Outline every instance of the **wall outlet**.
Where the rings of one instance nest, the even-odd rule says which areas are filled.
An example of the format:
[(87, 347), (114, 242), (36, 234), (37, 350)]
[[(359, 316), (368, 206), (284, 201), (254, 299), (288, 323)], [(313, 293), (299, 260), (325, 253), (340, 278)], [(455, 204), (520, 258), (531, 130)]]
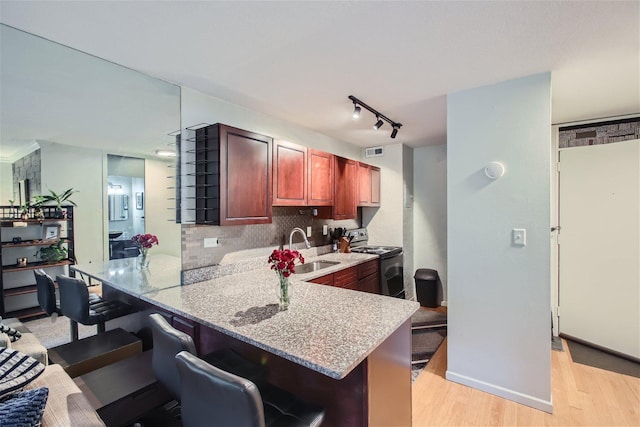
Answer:
[(328, 225), (323, 225), (323, 232), (322, 230), (323, 236), (327, 236), (328, 234)]
[(307, 237), (311, 237), (312, 235), (312, 228), (311, 226), (307, 226), (306, 231), (306, 235)]
[(213, 237), (215, 238), (205, 238), (204, 241), (204, 247), (207, 248), (218, 247), (219, 245), (219, 241), (217, 237)]

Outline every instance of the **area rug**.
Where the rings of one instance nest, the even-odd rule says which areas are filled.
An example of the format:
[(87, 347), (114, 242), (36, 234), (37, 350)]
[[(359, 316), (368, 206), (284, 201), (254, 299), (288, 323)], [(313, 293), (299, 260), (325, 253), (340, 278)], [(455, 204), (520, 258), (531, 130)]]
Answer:
[(636, 363), (632, 361), (592, 347), (567, 339), (565, 339), (567, 344), (568, 349), (572, 359), (576, 363), (587, 365), (597, 368), (607, 370), (626, 375), (640, 378), (640, 364)]
[[(63, 316), (58, 316), (57, 318), (45, 317), (24, 322), (24, 324), (36, 337), (45, 348), (49, 349), (67, 343), (71, 342), (70, 333), (70, 323), (69, 319)], [(88, 337), (96, 334), (96, 326), (87, 326), (79, 324), (78, 327), (80, 339)]]
[(446, 327), (435, 329), (417, 329), (412, 331), (412, 383), (427, 365), (429, 361), (438, 349), (446, 337), (447, 333)]

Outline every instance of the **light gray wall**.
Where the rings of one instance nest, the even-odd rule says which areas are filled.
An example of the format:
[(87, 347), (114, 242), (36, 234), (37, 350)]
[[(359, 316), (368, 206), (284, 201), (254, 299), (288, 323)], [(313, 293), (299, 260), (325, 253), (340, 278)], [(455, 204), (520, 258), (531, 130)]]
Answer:
[[(158, 238), (159, 244), (152, 249), (152, 254), (159, 253), (181, 257), (181, 226), (175, 222), (175, 210), (168, 209), (168, 205), (174, 205), (175, 190), (170, 187), (175, 186), (175, 180), (169, 177), (175, 175), (176, 169), (168, 167), (175, 162), (167, 161), (147, 159), (145, 163), (145, 185), (144, 194), (145, 232), (155, 234)], [(135, 193), (134, 198), (130, 203), (130, 207), (135, 214)]]
[(14, 198), (13, 183), (13, 177), (12, 164), (7, 162), (0, 162), (0, 205), (9, 205), (9, 200), (13, 200), (17, 206), (17, 199)]
[(392, 144), (384, 147), (384, 155), (380, 157), (365, 158), (365, 162), (381, 168), (381, 206), (377, 208), (363, 208), (363, 226), (368, 227), (369, 237), (369, 244), (376, 245), (403, 246), (403, 189), (404, 185), (403, 162), (403, 144)]
[[(362, 208), (363, 226), (368, 227), (369, 237), (369, 244), (376, 245), (399, 246), (404, 248), (404, 283), (408, 299), (414, 299), (413, 274), (413, 232), (412, 227), (413, 220), (411, 196), (412, 191), (412, 163), (413, 149), (402, 144), (384, 145), (384, 155), (379, 157), (363, 158), (365, 162), (381, 168), (381, 206), (377, 208)], [(404, 203), (408, 196), (408, 204)]]
[(438, 289), (438, 300), (445, 306), (447, 302), (447, 177), (447, 148), (445, 144), (436, 146), (414, 148), (413, 166), (414, 186), (414, 207), (413, 211), (414, 225), (413, 243), (414, 247), (413, 260), (415, 269), (428, 268), (437, 270), (440, 280), (440, 285)]
[[(447, 115), (448, 269), (449, 326), (447, 378), (545, 411), (551, 411), (550, 312), (550, 215), (550, 133), (551, 79), (550, 72), (448, 95)], [(506, 175), (494, 181), (485, 176), (483, 169), (491, 161), (502, 161), (506, 167)], [(512, 228), (525, 228), (527, 232), (527, 245), (523, 247), (511, 244)]]
[(103, 205), (103, 154), (101, 150), (91, 149), (51, 143), (41, 143), (41, 152), (42, 182), (43, 188), (49, 188), (57, 192), (72, 188), (79, 191), (70, 198), (79, 206), (74, 209), (74, 220), (75, 252), (78, 263), (101, 262), (103, 258), (103, 236), (107, 233), (103, 229), (103, 212), (106, 205)]

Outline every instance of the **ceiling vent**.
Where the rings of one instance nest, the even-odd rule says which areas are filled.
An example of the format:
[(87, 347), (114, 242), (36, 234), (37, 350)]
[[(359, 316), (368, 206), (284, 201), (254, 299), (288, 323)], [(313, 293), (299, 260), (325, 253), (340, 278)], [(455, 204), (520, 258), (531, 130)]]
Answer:
[(365, 157), (376, 157), (383, 156), (383, 147), (372, 147), (370, 148), (366, 148), (365, 153)]

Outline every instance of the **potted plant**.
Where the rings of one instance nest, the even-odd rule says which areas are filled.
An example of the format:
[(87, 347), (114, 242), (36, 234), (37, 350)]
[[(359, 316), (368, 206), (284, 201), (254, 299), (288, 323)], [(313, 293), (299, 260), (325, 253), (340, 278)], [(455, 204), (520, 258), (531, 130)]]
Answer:
[(46, 195), (42, 195), (36, 196), (36, 200), (38, 201), (40, 205), (47, 202), (55, 202), (56, 204), (55, 218), (63, 218), (62, 207), (62, 203), (69, 203), (73, 205), (73, 206), (77, 206), (77, 204), (69, 198), (73, 195), (72, 194), (78, 191), (70, 188), (59, 194), (49, 189), (50, 194)]
[(47, 247), (43, 247), (38, 250), (35, 255), (40, 257), (41, 260), (47, 263), (56, 263), (67, 257), (68, 251), (65, 247), (62, 246), (62, 241), (59, 241)]

